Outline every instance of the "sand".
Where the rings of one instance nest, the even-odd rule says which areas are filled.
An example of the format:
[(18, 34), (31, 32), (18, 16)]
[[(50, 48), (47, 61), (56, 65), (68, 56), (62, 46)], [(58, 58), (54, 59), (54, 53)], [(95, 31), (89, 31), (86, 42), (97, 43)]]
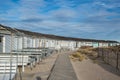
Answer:
[(106, 64), (103, 62), (99, 62), (99, 61), (96, 63), (95, 64), (92, 60), (88, 59), (86, 60), (81, 61), (83, 62), (77, 61), (75, 61), (71, 60), (73, 67), (79, 80), (120, 80), (120, 72), (118, 71), (116, 71), (116, 69), (107, 64)]
[[(59, 54), (52, 54), (52, 55), (48, 57), (43, 60), (41, 60), (43, 61), (38, 64), (36, 64), (36, 68), (35, 66), (31, 71), (30, 67), (26, 66), (25, 68), (25, 72), (23, 72), (21, 76), (22, 80), (47, 80), (47, 78), (49, 75), (53, 66), (58, 55)], [(20, 80), (20, 75), (18, 70), (18, 74), (16, 79), (14, 80)]]

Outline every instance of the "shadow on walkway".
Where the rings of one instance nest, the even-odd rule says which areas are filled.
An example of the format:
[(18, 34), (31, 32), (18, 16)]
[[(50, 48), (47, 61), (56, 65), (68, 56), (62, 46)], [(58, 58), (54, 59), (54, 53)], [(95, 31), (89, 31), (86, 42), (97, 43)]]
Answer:
[(37, 75), (36, 80), (40, 80), (42, 79), (38, 76)]

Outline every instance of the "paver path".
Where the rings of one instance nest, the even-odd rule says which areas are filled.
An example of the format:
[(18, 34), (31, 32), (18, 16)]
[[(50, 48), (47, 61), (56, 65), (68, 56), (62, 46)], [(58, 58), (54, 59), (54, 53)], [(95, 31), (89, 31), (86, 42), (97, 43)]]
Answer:
[(55, 63), (54, 67), (48, 79), (49, 80), (77, 80), (77, 77), (75, 73), (69, 58), (68, 54), (60, 54), (58, 57), (58, 58)]

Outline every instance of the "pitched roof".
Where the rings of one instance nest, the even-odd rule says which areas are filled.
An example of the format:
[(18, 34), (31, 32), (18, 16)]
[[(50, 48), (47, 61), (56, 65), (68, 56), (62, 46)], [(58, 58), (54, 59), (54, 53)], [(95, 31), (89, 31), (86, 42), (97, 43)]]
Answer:
[(35, 37), (43, 37), (52, 39), (61, 40), (68, 40), (77, 41), (81, 41), (94, 42), (104, 42), (115, 43), (119, 43), (117, 41), (107, 40), (103, 40), (89, 39), (78, 38), (68, 37), (60, 36), (48, 34), (46, 34), (35, 32), (30, 31), (26, 30), (18, 29), (5, 26), (4, 26), (0, 24), (0, 26), (4, 28), (13, 33), (21, 34), (20, 33), (20, 32), (25, 34), (26, 35), (32, 36)]

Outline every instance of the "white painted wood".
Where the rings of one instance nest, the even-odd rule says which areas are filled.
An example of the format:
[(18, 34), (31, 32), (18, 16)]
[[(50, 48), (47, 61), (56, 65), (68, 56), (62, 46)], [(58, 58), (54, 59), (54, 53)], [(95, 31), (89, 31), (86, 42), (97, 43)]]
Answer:
[[(29, 56), (24, 55), (20, 55), (16, 56), (18, 55), (14, 56), (13, 54), (12, 59), (13, 63), (14, 62), (18, 61), (18, 65), (22, 65), (23, 62), (23, 65), (27, 65), (28, 62), (29, 64)], [(2, 61), (10, 61), (10, 55), (0, 55), (0, 61), (2, 65)]]
[(5, 37), (3, 35), (3, 53), (5, 53)]

